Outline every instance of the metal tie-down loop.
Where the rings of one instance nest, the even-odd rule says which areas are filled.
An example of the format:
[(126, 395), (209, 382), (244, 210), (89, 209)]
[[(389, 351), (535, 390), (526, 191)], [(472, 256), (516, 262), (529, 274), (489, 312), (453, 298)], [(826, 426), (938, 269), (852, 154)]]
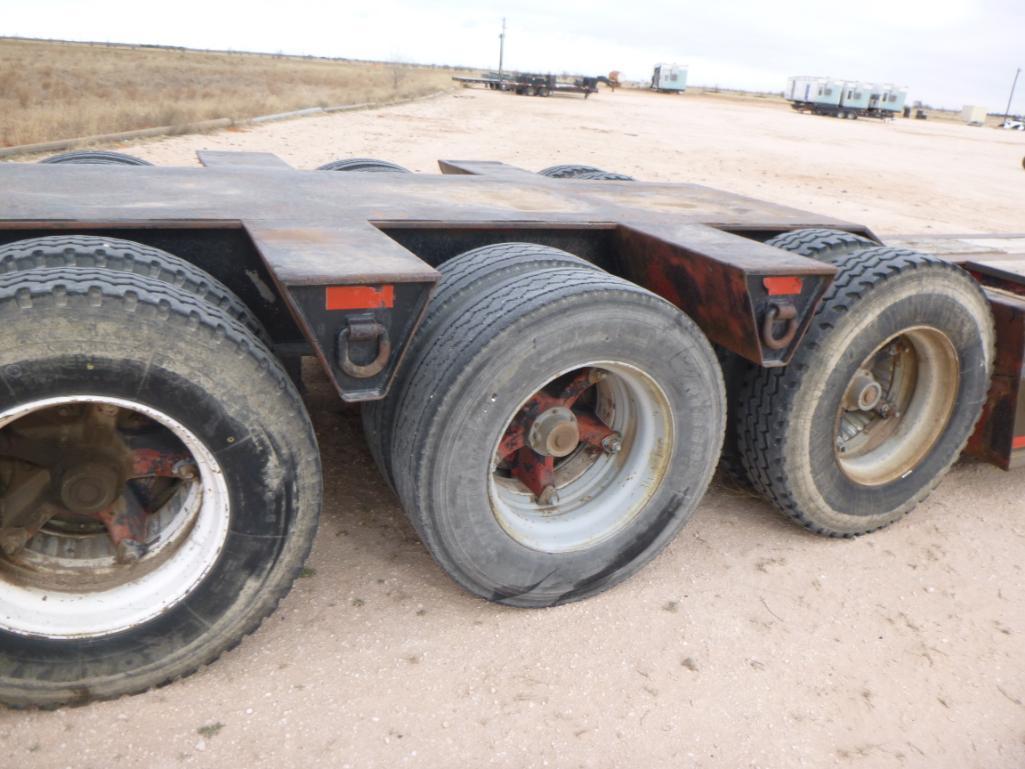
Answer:
[[(391, 344), (387, 328), (381, 323), (364, 319), (350, 319), (348, 325), (338, 333), (338, 362), (344, 373), (354, 378), (370, 378), (380, 373), (387, 365), (391, 352)], [(349, 356), (349, 342), (368, 342), (374, 340), (378, 341), (378, 352), (373, 361), (365, 364), (355, 364)]]
[[(763, 320), (761, 337), (763, 344), (771, 350), (780, 350), (788, 346), (795, 337), (799, 325), (796, 308), (791, 302), (772, 302), (766, 311)], [(783, 334), (777, 337), (775, 333), (775, 325), (776, 321), (785, 321), (787, 325)]]

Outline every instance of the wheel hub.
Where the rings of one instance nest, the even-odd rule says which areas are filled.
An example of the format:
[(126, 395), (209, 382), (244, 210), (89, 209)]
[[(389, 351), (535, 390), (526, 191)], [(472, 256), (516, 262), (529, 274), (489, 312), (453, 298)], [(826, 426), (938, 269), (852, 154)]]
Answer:
[(605, 378), (605, 371), (585, 367), (533, 394), (513, 418), (498, 447), (498, 463), (507, 467), (510, 474), (528, 488), (539, 504), (548, 507), (558, 504), (559, 496), (556, 491), (555, 460), (570, 457), (583, 443), (597, 452), (612, 452), (606, 447), (617, 445), (615, 432), (588, 409), (580, 408), (578, 403), (585, 394)]
[[(76, 537), (77, 548), (83, 538), (95, 532), (105, 532), (110, 542), (106, 549), (119, 564), (137, 560), (146, 537), (147, 521), (158, 505), (168, 499), (178, 480), (190, 478), (195, 465), (178, 439), (139, 414), (106, 402), (86, 403), (65, 402), (36, 412), (0, 429), (0, 551), (18, 561), (24, 548), (61, 551), (70, 544), (32, 542), (37, 535), (44, 539)], [(90, 563), (103, 555), (104, 548), (97, 542), (81, 560)], [(136, 547), (136, 558), (122, 558), (123, 545)]]
[(512, 538), (526, 547), (549, 553), (567, 552), (593, 546), (627, 525), (662, 483), (672, 455), (673, 435), (672, 411), (665, 393), (647, 374), (629, 364), (611, 361), (598, 361), (559, 373), (523, 402), (512, 416), (497, 444), (491, 467), (490, 494), (495, 519)]
[(848, 478), (863, 485), (881, 485), (904, 477), (915, 468), (941, 434), (951, 415), (957, 392), (959, 365), (958, 356), (950, 340), (939, 330), (927, 327), (911, 327), (883, 342), (860, 365), (849, 382), (837, 411), (834, 444), (835, 455), (841, 469)]
[(850, 410), (870, 411), (876, 408), (879, 404), (883, 394), (881, 386), (868, 370), (860, 369), (853, 378), (845, 395), (845, 406)]
[(0, 630), (52, 638), (85, 638), (123, 631), (150, 620), (188, 595), (213, 566), (227, 538), (229, 499), (223, 473), (209, 449), (183, 424), (149, 405), (106, 396), (79, 395), (37, 400), (0, 412), (0, 606)]
[(63, 473), (59, 491), (60, 499), (66, 509), (74, 513), (89, 515), (97, 513), (111, 506), (120, 494), (122, 482), (119, 471), (110, 465), (98, 462), (86, 462), (71, 468)]
[(531, 426), (528, 439), (532, 449), (540, 455), (560, 458), (570, 455), (579, 445), (580, 437), (577, 419), (573, 412), (568, 408), (556, 406), (545, 411), (535, 419)]

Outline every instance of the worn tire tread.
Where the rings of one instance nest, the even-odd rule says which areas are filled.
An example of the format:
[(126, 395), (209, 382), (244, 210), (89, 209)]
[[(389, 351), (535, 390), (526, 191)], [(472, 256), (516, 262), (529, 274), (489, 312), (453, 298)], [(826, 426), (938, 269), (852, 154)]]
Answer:
[[(32, 312), (41, 298), (44, 302), (54, 299), (58, 305), (76, 294), (88, 296), (90, 303), (110, 303), (123, 306), (149, 305), (161, 313), (169, 327), (177, 325), (182, 333), (195, 334), (204, 333), (220, 341), (227, 354), (251, 359), (287, 401), (296, 414), (305, 416), (292, 427), (305, 430), (312, 445), (316, 448), (316, 438), (300, 394), (272, 351), (245, 326), (224, 310), (174, 286), (144, 275), (101, 268), (62, 267), (58, 268), (40, 268), (8, 274), (0, 284), (0, 319), (11, 306), (18, 312)], [(237, 646), (247, 636), (254, 633), (290, 591), (311, 551), (317, 526), (315, 520), (305, 541), (300, 543), (300, 553), (295, 565), (279, 579), (279, 583), (262, 595), (247, 621), (234, 629), (232, 634), (211, 656), (200, 659), (162, 680), (140, 689), (130, 688), (91, 696), (85, 701), (107, 700), (157, 688), (189, 676)], [(71, 693), (65, 698), (42, 704), (27, 697), (21, 700), (0, 689), (0, 702), (14, 708), (54, 709), (67, 704), (85, 704), (79, 695)]]

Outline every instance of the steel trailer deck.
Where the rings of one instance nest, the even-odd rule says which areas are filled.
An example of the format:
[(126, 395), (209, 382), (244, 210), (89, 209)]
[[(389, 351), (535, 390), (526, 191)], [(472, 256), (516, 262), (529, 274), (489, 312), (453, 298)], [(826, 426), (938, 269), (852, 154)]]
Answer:
[[(439, 275), (433, 266), (466, 249), (503, 240), (542, 242), (576, 253), (659, 294), (688, 313), (712, 341), (763, 366), (784, 366), (800, 341), (816, 305), (836, 272), (830, 265), (764, 245), (761, 241), (786, 230), (823, 226), (874, 237), (866, 226), (694, 184), (553, 179), (497, 162), (440, 160), (441, 174), (354, 174), (299, 171), (270, 153), (200, 151), (201, 167), (156, 167), (0, 165), (0, 243), (60, 231), (103, 233), (159, 246), (171, 244), (256, 306), (283, 357), (316, 353), (344, 400), (357, 401), (383, 397)], [(970, 451), (1006, 467), (1025, 460), (1025, 393), (1020, 384), (1025, 348), (1016, 331), (1025, 324), (1025, 269), (1025, 255), (1002, 251), (999, 239), (920, 236), (893, 243), (932, 252), (962, 264), (986, 286), (998, 320), (998, 386)]]

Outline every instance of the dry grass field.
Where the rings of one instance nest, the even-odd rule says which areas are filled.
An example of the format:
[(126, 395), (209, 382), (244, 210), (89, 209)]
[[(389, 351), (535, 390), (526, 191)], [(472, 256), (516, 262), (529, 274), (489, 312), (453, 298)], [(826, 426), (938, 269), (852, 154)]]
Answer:
[(183, 50), (0, 39), (0, 147), (161, 126), (175, 126), (212, 118), (243, 118), (309, 107), (386, 101), (420, 96), (450, 87), (451, 70), (396, 64), (320, 60), (248, 54), (207, 53)]

